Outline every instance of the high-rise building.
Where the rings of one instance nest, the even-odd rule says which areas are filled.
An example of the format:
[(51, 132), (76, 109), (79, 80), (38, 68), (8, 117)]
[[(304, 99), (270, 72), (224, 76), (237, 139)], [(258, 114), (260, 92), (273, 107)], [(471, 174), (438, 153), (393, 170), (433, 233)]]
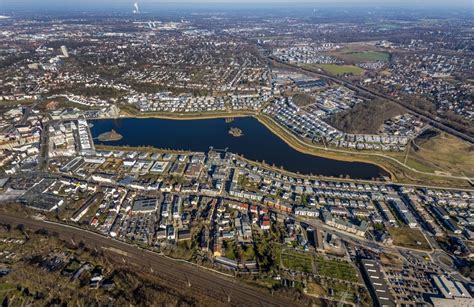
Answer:
[(64, 57), (67, 58), (69, 57), (69, 54), (66, 46), (62, 45), (61, 47), (61, 51)]

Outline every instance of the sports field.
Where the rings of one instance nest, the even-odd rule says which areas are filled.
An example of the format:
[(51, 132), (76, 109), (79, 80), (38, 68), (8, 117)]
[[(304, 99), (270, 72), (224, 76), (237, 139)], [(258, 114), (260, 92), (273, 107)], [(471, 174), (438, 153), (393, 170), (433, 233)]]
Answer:
[(346, 54), (354, 59), (354, 60), (359, 61), (365, 61), (369, 62), (384, 61), (384, 62), (388, 61), (390, 56), (388, 53), (372, 51), (364, 51), (360, 52), (350, 52)]
[(304, 68), (316, 71), (319, 69), (321, 69), (327, 73), (329, 74), (336, 75), (350, 74), (355, 75), (361, 75), (364, 71), (363, 69), (356, 66), (350, 65), (328, 64), (305, 64), (301, 66), (305, 67)]
[(364, 71), (363, 69), (356, 66), (350, 65), (327, 64), (320, 64), (319, 67), (328, 73), (335, 75), (351, 74), (354, 75), (361, 75)]

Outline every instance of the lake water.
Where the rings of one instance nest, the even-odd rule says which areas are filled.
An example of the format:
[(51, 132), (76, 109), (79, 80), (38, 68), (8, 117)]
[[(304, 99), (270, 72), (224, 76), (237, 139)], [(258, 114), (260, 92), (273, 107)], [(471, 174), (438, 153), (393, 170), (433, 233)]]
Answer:
[[(377, 166), (372, 164), (357, 162), (346, 162), (304, 154), (292, 148), (258, 121), (250, 116), (246, 118), (237, 118), (232, 122), (228, 123), (223, 119), (181, 120), (171, 120), (150, 118), (145, 119), (131, 118), (108, 120), (97, 120), (93, 122), (92, 133), (95, 139), (99, 134), (113, 129), (123, 136), (122, 140), (111, 142), (100, 142), (96, 139), (96, 144), (139, 146), (150, 146), (161, 148), (207, 152), (211, 146), (217, 149), (227, 149), (231, 152), (241, 154), (246, 158), (256, 161), (264, 161), (270, 165), (282, 166), (286, 170), (308, 174), (339, 177), (348, 175), (354, 179), (365, 179), (378, 178), (386, 175), (385, 171)], [(236, 127), (242, 129), (243, 135), (239, 137), (233, 137), (228, 132), (231, 127)]]

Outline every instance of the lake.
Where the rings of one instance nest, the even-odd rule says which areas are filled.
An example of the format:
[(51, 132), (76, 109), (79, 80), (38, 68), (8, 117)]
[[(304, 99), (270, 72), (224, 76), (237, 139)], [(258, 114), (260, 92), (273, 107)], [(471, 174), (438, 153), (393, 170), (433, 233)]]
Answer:
[[(388, 174), (379, 167), (370, 163), (340, 161), (301, 153), (288, 145), (254, 118), (248, 117), (244, 118), (236, 118), (228, 124), (224, 119), (180, 120), (174, 120), (150, 118), (134, 118), (95, 120), (91, 129), (94, 139), (100, 134), (114, 129), (123, 136), (122, 140), (110, 142), (101, 142), (95, 139), (96, 144), (139, 146), (150, 146), (161, 148), (207, 152), (211, 146), (217, 149), (227, 149), (231, 152), (241, 154), (246, 158), (256, 161), (264, 161), (270, 165), (282, 166), (285, 170), (307, 174), (338, 177), (347, 175), (354, 179), (366, 179), (379, 178)], [(239, 137), (235, 137), (229, 134), (230, 127), (240, 128), (243, 135)]]

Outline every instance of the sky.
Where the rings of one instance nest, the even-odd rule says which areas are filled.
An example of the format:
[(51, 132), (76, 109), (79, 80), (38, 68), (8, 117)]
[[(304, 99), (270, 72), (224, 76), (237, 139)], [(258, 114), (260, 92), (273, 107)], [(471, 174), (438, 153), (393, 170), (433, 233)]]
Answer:
[[(270, 7), (275, 6), (286, 6), (290, 7), (307, 6), (314, 6), (318, 5), (322, 7), (333, 6), (343, 6), (352, 7), (356, 6), (365, 7), (370, 7), (374, 6), (381, 7), (388, 6), (386, 7), (431, 8), (466, 8), (474, 10), (474, 0), (295, 0), (291, 1), (285, 0), (176, 0), (172, 1), (168, 0), (138, 0), (140, 7), (144, 9), (148, 7), (153, 8), (161, 5), (169, 7), (174, 6), (180, 7), (188, 5), (191, 7), (196, 6), (210, 6), (215, 5), (222, 6), (240, 6), (244, 7), (257, 5)], [(134, 0), (0, 0), (0, 14), (5, 10), (9, 10), (19, 8), (39, 9), (64, 7), (81, 9), (98, 7), (121, 8), (133, 6)]]

